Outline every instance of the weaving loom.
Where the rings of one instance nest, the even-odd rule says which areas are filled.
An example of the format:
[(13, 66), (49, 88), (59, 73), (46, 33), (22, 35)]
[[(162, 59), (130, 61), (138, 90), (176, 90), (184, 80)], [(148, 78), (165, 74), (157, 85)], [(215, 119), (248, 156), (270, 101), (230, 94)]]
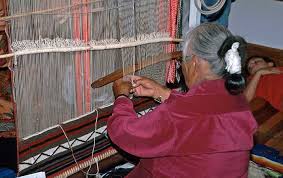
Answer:
[[(9, 96), (5, 109), (4, 125), (0, 129), (7, 131), (18, 140), (18, 176), (44, 171), (48, 177), (83, 177), (87, 175), (98, 175), (100, 171), (104, 172), (125, 161), (115, 148), (110, 144), (106, 131), (107, 118), (111, 115), (113, 98), (111, 84), (115, 80), (127, 75), (145, 75), (162, 83), (169, 82), (173, 83), (176, 72), (176, 59), (180, 58), (180, 44), (182, 36), (194, 23), (199, 23), (200, 17), (196, 10), (208, 15), (217, 12), (225, 4), (225, 0), (218, 0), (216, 4), (210, 7), (204, 5), (203, 1), (197, 0), (93, 0), (4, 0), (0, 5), (7, 7), (8, 14), (0, 16), (0, 27), (4, 26), (9, 39), (9, 54), (0, 55), (0, 65), (9, 66), (12, 73), (12, 82), (14, 105)], [(264, 105), (253, 113), (261, 121), (266, 120), (276, 124), (263, 123), (259, 130), (259, 136), (264, 142), (274, 134), (275, 136), (266, 142), (268, 146), (274, 146), (282, 149), (282, 131), (276, 133), (282, 126), (280, 117), (283, 113), (277, 113)], [(138, 115), (143, 115), (155, 108), (157, 103), (149, 99), (142, 99), (134, 98), (133, 102)], [(8, 73), (4, 82), (0, 83), (10, 90), (10, 77)], [(251, 51), (261, 55), (270, 52), (257, 47)], [(282, 58), (282, 51), (276, 52), (276, 59)], [(270, 126), (275, 126), (270, 129), (265, 129)], [(15, 119), (17, 129), (15, 130)]]
[[(179, 0), (87, 0), (10, 0), (8, 6), (9, 16), (2, 18), (10, 23), (10, 49), (11, 53), (1, 57), (12, 57), (13, 63), (12, 69), (13, 73), (13, 90), (16, 107), (17, 126), (19, 142), (19, 174), (23, 175), (44, 170), (49, 177), (67, 177), (118, 152), (111, 146), (105, 134), (107, 118), (111, 113), (111, 107), (107, 107), (114, 101), (110, 82), (125, 75), (144, 75), (157, 80), (161, 83), (165, 83), (165, 64), (168, 60), (169, 69), (173, 69), (169, 75), (174, 75), (174, 59), (179, 58), (182, 53), (176, 52), (180, 47), (178, 43), (182, 35), (182, 18), (181, 20), (183, 2)], [(135, 105), (138, 113), (156, 105), (150, 100), (137, 100)], [(92, 85), (95, 89), (91, 89), (91, 81), (99, 81), (103, 83)], [(118, 74), (114, 78), (112, 72)], [(73, 146), (73, 150), (68, 149)]]

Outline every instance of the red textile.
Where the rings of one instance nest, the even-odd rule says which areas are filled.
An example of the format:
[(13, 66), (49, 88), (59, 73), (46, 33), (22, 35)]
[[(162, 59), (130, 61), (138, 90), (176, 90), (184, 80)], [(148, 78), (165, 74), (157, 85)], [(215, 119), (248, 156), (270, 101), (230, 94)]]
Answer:
[(168, 99), (151, 112), (139, 118), (135, 112), (131, 100), (125, 97), (118, 98), (115, 102), (112, 116), (108, 119), (108, 134), (113, 142), (128, 153), (141, 157), (140, 162), (128, 176), (130, 178), (144, 178), (151, 177), (164, 178), (168, 177), (185, 178), (226, 178), (247, 177), (249, 157), (249, 151), (253, 145), (253, 134), (257, 126), (255, 119), (249, 109), (248, 105), (244, 96), (231, 96), (225, 89), (223, 80), (216, 80), (212, 81), (205, 81), (191, 88), (188, 93), (184, 94), (173, 91)]
[[(279, 74), (274, 74), (266, 75), (262, 76), (259, 82), (257, 87), (255, 96), (258, 97), (260, 97), (264, 99), (270, 103), (273, 107), (281, 111), (283, 111), (283, 73)], [(278, 67), (279, 70), (283, 71), (283, 67)]]

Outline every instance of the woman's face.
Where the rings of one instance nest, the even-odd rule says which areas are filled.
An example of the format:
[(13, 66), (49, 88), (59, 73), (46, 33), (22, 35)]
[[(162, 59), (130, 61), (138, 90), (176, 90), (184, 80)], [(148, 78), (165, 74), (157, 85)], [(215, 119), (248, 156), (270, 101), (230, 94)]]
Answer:
[(265, 59), (257, 57), (255, 58), (250, 59), (247, 65), (247, 67), (249, 74), (253, 75), (254, 74), (259, 70), (265, 68), (270, 67), (268, 63), (263, 60)]

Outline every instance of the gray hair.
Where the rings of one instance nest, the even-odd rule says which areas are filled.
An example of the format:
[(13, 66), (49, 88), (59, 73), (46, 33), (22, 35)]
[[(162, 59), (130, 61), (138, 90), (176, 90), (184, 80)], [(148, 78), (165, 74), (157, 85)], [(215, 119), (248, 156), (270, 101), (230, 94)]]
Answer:
[(220, 25), (212, 23), (204, 23), (198, 26), (188, 33), (187, 40), (186, 38), (185, 43), (183, 51), (183, 56), (185, 57), (186, 56), (195, 55), (202, 58), (210, 63), (211, 67), (211, 70), (216, 74), (222, 76), (224, 73), (226, 64), (224, 59), (220, 57), (219, 58), (218, 52), (221, 47), (222, 47), (223, 43), (228, 37), (232, 35), (230, 31), (224, 27)]

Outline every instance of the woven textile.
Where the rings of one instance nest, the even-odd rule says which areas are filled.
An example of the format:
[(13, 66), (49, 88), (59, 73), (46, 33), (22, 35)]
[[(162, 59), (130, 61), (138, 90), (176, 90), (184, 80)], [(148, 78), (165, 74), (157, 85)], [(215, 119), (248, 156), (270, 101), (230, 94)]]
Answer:
[[(73, 158), (65, 137), (60, 129), (61, 128), (54, 128), (37, 135), (20, 141), (19, 150), (19, 169), (20, 175), (24, 175), (40, 171), (44, 171), (48, 177), (62, 177), (71, 175), (79, 171), (79, 170)], [(95, 136), (96, 144), (94, 150), (94, 157), (98, 158), (101, 161), (109, 158), (118, 154), (116, 150), (112, 146), (107, 136), (106, 129), (107, 118), (111, 115), (112, 106), (99, 110), (99, 114), (96, 133), (94, 129), (96, 113), (94, 113), (84, 116), (77, 120), (63, 125), (64, 130), (69, 138), (71, 146), (73, 147), (74, 153), (78, 163), (84, 167), (88, 167), (89, 164), (94, 164), (91, 159), (91, 155), (93, 147), (93, 140)], [(135, 100), (135, 107), (138, 115), (142, 115), (150, 111), (156, 104), (153, 100)]]

